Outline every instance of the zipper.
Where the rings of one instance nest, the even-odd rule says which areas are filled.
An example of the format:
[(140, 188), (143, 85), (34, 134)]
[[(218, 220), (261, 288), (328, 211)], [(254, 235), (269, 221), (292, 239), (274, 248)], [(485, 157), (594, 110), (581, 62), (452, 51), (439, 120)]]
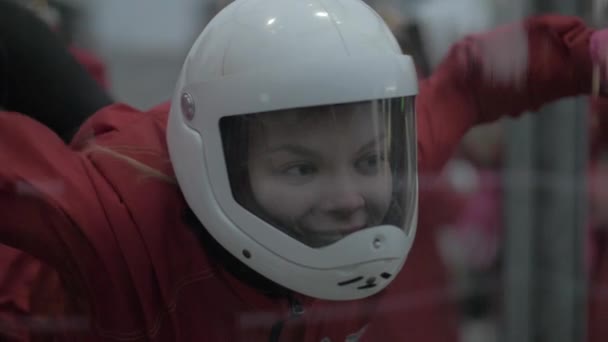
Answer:
[(296, 319), (303, 315), (305, 310), (302, 304), (290, 293), (287, 296), (289, 311), (288, 317), (285, 318), (278, 321), (272, 326), (269, 339), (269, 342), (278, 342), (282, 331), (286, 322), (293, 319)]

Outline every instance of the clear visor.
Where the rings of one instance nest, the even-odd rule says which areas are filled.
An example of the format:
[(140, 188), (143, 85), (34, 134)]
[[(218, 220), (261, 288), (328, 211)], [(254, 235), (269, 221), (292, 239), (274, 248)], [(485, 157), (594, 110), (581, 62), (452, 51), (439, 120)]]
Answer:
[(413, 224), (417, 186), (414, 96), (356, 103), (303, 108), (225, 117), (221, 119), (220, 126), (226, 162), (233, 196), (239, 204), (277, 229), (312, 247), (326, 246), (358, 231), (384, 225), (390, 225), (407, 230)]

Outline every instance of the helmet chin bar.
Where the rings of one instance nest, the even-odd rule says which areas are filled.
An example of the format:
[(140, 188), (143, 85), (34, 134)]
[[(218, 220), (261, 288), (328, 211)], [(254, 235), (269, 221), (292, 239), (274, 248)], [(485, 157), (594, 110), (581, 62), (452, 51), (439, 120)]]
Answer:
[[(230, 249), (230, 242), (225, 245), (233, 255), (239, 257), (241, 261), (260, 274), (285, 287), (300, 293), (317, 298), (331, 300), (353, 300), (367, 297), (384, 289), (394, 278), (403, 266), (413, 242), (415, 229), (408, 234), (394, 226), (378, 226), (354, 233), (335, 243), (318, 249), (305, 246), (309, 254), (296, 261), (293, 255), (279, 255), (267, 248), (260, 246), (256, 241), (248, 240), (253, 244), (244, 249), (242, 245), (235, 252)], [(335, 264), (330, 267), (320, 268), (304, 264), (302, 260), (319, 258), (323, 259), (330, 258), (340, 254), (344, 260), (349, 260), (354, 262), (341, 265)], [(290, 238), (294, 244), (302, 244), (296, 240)]]
[[(307, 277), (297, 277), (301, 280), (296, 284), (287, 284), (281, 281), (280, 285), (296, 292), (312, 297), (327, 300), (354, 300), (364, 298), (375, 294), (381, 291), (391, 282), (401, 269), (405, 258), (397, 258), (399, 259), (382, 260), (340, 268), (322, 270), (310, 269), (297, 265), (292, 266), (293, 272), (298, 268), (302, 268), (299, 272), (303, 274), (307, 274)], [(256, 256), (243, 249), (242, 255), (246, 258), (243, 262), (255, 271), (256, 265), (252, 260)], [(277, 277), (271, 277), (271, 280), (278, 283)], [(321, 292), (317, 289), (322, 288)]]

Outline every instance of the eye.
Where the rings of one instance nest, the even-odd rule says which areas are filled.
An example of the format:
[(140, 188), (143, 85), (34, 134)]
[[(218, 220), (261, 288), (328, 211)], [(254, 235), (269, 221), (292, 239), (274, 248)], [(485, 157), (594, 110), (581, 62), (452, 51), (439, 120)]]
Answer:
[(373, 175), (377, 173), (379, 168), (381, 164), (385, 163), (385, 158), (384, 154), (380, 154), (373, 152), (375, 153), (369, 153), (360, 158), (356, 161), (355, 166), (362, 174), (367, 175)]
[(299, 163), (297, 164), (292, 164), (283, 169), (282, 172), (284, 174), (291, 177), (307, 177), (313, 175), (318, 171), (314, 164), (308, 163)]

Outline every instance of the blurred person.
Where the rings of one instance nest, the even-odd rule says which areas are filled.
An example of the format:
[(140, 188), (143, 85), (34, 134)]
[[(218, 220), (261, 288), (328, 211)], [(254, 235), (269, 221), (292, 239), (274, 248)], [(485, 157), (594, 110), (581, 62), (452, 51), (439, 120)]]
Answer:
[[(260, 5), (252, 0), (241, 0), (225, 8), (201, 34), (185, 62), (173, 101), (143, 113), (124, 105), (100, 106), (67, 145), (46, 127), (17, 113), (0, 113), (1, 241), (41, 258), (57, 269), (65, 286), (69, 285), (63, 309), (91, 320), (86, 333), (65, 331), (60, 336), (80, 340), (88, 337), (109, 340), (384, 340), (455, 340), (449, 321), (436, 324), (437, 313), (420, 305), (429, 300), (445, 303), (442, 292), (429, 291), (425, 278), (438, 275), (416, 263), (428, 249), (413, 245), (407, 270), (400, 272), (416, 231), (417, 197), (417, 168), (424, 178), (438, 172), (454, 150), (454, 145), (471, 126), (538, 107), (557, 98), (589, 92), (591, 61), (588, 44), (593, 31), (573, 17), (544, 16), (468, 38), (455, 45), (442, 66), (427, 80), (420, 82), (414, 126), (415, 71), (409, 58), (401, 55), (396, 41), (371, 10), (357, 1), (340, 2), (356, 15), (356, 21), (333, 6), (307, 8), (291, 1), (266, 1), (261, 8), (275, 17), (256, 16)], [(543, 51), (531, 49), (523, 83), (506, 82), (487, 75), (488, 48), (504, 48), (521, 29), (526, 47), (545, 43)], [(298, 30), (298, 45), (269, 33), (294, 34), (289, 23), (296, 18), (304, 21), (308, 40)], [(284, 56), (306, 56), (299, 51), (319, 51), (326, 59), (291, 59)], [(421, 193), (420, 212), (437, 209)], [(225, 46), (232, 33), (241, 38), (241, 44)], [(566, 72), (554, 73), (542, 67), (549, 62)], [(41, 121), (38, 113), (7, 106)], [(371, 35), (377, 38), (374, 45), (362, 44)], [(451, 317), (451, 306), (443, 306), (445, 317)], [(354, 57), (343, 54), (346, 46)]]
[[(59, 35), (49, 33), (48, 23), (35, 19), (28, 10), (22, 9), (11, 1), (3, 0), (0, 4), (1, 8), (0, 33), (1, 49), (0, 62), (3, 66), (0, 70), (0, 78), (3, 82), (0, 95), (2, 99), (0, 106), (8, 109), (16, 108), (39, 119), (52, 129), (60, 131), (64, 137), (73, 135), (80, 124), (100, 107), (112, 103), (112, 99), (102, 88), (106, 85), (105, 70), (97, 59), (84, 51), (74, 48), (70, 50), (56, 48), (64, 44)], [(82, 71), (84, 67), (91, 72), (94, 78)], [(84, 64), (72, 63), (74, 56)], [(79, 94), (81, 95), (68, 97), (64, 94)], [(69, 78), (71, 82), (64, 82), (64, 78)], [(70, 126), (69, 130), (64, 128)]]

